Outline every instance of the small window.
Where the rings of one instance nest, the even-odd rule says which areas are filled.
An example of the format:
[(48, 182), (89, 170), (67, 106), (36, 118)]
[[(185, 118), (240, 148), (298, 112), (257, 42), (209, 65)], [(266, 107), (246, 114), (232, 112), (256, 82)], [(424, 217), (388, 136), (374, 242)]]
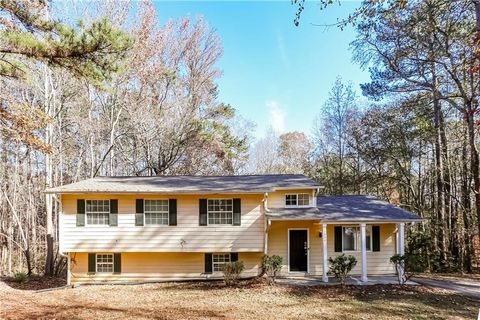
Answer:
[[(342, 251), (361, 251), (361, 234), (360, 227), (353, 226), (351, 227), (343, 227), (342, 238)], [(371, 226), (366, 226), (366, 247), (367, 251), (371, 251), (372, 243), (371, 245), (372, 240), (371, 233)]]
[(100, 273), (112, 273), (114, 269), (113, 266), (113, 254), (97, 254), (96, 257), (96, 271)]
[(168, 225), (169, 221), (168, 222), (169, 216), (169, 200), (144, 200), (144, 204), (145, 206), (144, 211), (145, 221), (145, 225)]
[(288, 206), (309, 206), (310, 204), (310, 195), (307, 193), (301, 193), (299, 194), (287, 194), (285, 197), (285, 205)]
[(207, 214), (208, 212), (208, 224), (230, 225), (233, 224), (233, 199), (208, 199)]
[(223, 271), (223, 267), (226, 263), (230, 262), (230, 254), (214, 254), (212, 255), (213, 265), (213, 270), (214, 272)]
[(86, 206), (87, 224), (92, 225), (109, 225), (110, 200), (86, 200)]

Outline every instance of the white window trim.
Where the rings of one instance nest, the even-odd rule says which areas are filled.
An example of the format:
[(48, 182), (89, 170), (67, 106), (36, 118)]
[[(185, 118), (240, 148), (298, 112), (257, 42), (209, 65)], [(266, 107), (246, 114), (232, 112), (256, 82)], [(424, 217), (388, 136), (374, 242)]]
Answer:
[[(361, 227), (357, 225), (346, 225), (342, 226), (342, 253), (357, 253), (362, 252), (361, 247), (362, 247), (361, 242), (362, 241), (361, 236)], [(353, 227), (358, 229), (360, 241), (359, 246), (360, 248), (357, 250), (344, 250), (344, 229), (345, 227), (349, 228)], [(372, 225), (366, 225), (366, 233), (369, 228), (370, 230), (370, 249), (367, 249), (366, 252), (372, 252), (373, 240), (372, 229)]]
[[(207, 201), (207, 226), (233, 226), (233, 198), (208, 198)], [(232, 212), (231, 210), (232, 216), (232, 223), (222, 224), (210, 224), (209, 222), (209, 218), (210, 212), (208, 208), (208, 202), (211, 200), (231, 200), (232, 202)], [(228, 212), (230, 211), (226, 211), (224, 212)]]
[[(170, 213), (169, 203), (170, 203), (169, 199), (161, 198), (157, 198), (153, 199), (143, 199), (143, 208), (144, 206), (143, 215), (143, 226), (150, 227), (156, 227), (169, 226), (170, 224), (169, 218), (170, 216), (169, 211)], [(147, 213), (145, 209), (146, 208), (145, 201), (148, 200), (160, 200), (167, 201), (167, 224), (146, 224), (146, 220), (145, 215)]]
[[(87, 199), (83, 200), (85, 201), (85, 226), (95, 227), (99, 227), (110, 226), (110, 221), (106, 224), (92, 224), (88, 223), (88, 216), (89, 212), (87, 210), (87, 201), (108, 201), (109, 210), (108, 210), (107, 214), (110, 214), (111, 206), (111, 204), (110, 199)], [(90, 214), (102, 214), (105, 212), (90, 212)]]
[[(312, 203), (313, 203), (311, 196), (308, 192), (302, 192), (298, 193), (286, 193), (284, 197), (284, 206), (287, 207), (292, 207), (305, 208), (312, 207)], [(298, 205), (298, 195), (300, 195), (301, 194), (305, 194), (307, 195), (309, 200), (309, 204), (307, 205)], [(287, 196), (292, 196), (290, 195), (295, 195), (297, 198), (297, 204), (295, 205), (287, 205), (286, 200)]]
[[(112, 253), (96, 253), (95, 256), (95, 273), (106, 274), (112, 274), (114, 273), (115, 259), (115, 255)], [(98, 271), (98, 256), (100, 255), (111, 255), (112, 257), (112, 264), (111, 262), (112, 268), (112, 272), (102, 272)], [(111, 264), (109, 263), (103, 263), (106, 264)]]
[[(215, 253), (212, 253), (212, 273), (220, 273), (223, 271), (215, 271), (215, 266), (216, 264), (219, 265), (219, 264), (221, 265), (232, 262), (231, 261), (231, 253), (224, 253), (219, 252)], [(229, 259), (229, 261), (220, 263), (217, 262), (217, 263), (214, 262), (214, 256), (217, 255), (228, 255)]]

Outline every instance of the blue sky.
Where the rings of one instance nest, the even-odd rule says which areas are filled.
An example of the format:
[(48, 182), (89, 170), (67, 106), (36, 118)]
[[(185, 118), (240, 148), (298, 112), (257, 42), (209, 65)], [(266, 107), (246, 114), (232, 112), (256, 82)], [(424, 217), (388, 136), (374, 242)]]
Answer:
[(341, 76), (346, 81), (351, 81), (359, 92), (358, 85), (368, 80), (368, 72), (362, 70), (352, 62), (348, 44), (354, 39), (355, 32), (352, 26), (342, 31), (335, 27), (326, 29), (311, 24), (322, 24), (335, 22), (338, 17), (347, 17), (360, 2), (343, 1), (341, 6), (333, 5), (326, 10), (320, 11), (318, 1), (307, 2), (299, 28), (293, 25), (296, 8), (288, 1), (268, 1), (264, 2), (248, 1), (225, 1), (221, 2), (205, 1), (159, 1), (154, 4), (158, 10), (160, 20), (162, 24), (169, 18), (176, 18), (188, 15), (192, 17), (202, 16), (223, 40), (224, 53), (218, 65), (223, 71), (223, 75), (218, 82), (221, 101), (228, 103), (237, 109), (241, 115), (257, 124), (254, 135), (259, 139), (271, 126), (279, 133), (298, 130), (310, 133), (313, 122), (327, 96), (329, 89), (337, 76)]

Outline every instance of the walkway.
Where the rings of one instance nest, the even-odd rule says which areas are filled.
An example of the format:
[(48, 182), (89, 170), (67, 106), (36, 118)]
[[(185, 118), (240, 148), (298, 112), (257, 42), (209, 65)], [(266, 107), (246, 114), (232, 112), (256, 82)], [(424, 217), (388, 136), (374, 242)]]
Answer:
[(463, 295), (478, 299), (480, 300), (480, 281), (475, 280), (471, 279), (453, 280), (440, 280), (428, 278), (420, 277), (416, 277), (412, 279), (416, 282), (427, 286), (439, 288), (451, 290)]

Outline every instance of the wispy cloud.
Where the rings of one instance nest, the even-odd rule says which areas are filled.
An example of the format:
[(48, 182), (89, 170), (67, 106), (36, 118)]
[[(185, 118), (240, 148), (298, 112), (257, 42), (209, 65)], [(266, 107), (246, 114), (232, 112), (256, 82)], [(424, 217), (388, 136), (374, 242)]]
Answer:
[(280, 134), (284, 132), (285, 130), (285, 112), (279, 105), (276, 101), (268, 101), (267, 100), (266, 105), (269, 110), (270, 114), (270, 126), (272, 127), (276, 134)]
[(278, 51), (279, 51), (283, 66), (285, 69), (289, 69), (290, 67), (290, 61), (287, 52), (283, 36), (282, 37), (281, 33), (277, 32), (277, 45)]

